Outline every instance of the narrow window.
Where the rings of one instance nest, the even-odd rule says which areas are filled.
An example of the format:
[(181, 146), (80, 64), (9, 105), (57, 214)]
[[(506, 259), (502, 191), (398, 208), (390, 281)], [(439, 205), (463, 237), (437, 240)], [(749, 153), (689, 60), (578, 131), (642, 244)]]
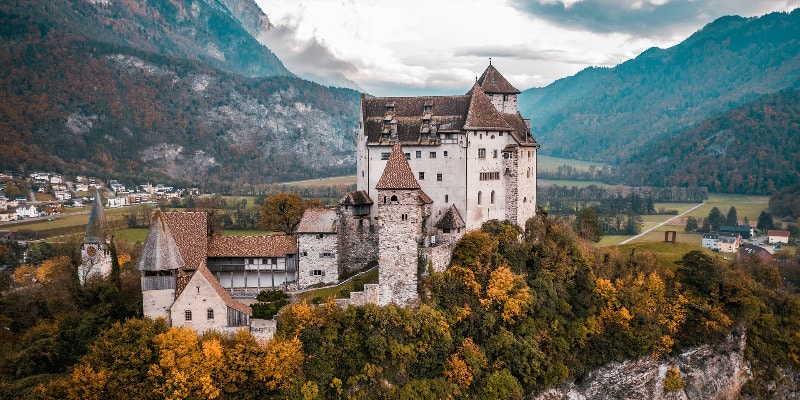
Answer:
[(425, 174), (424, 172), (419, 172), (418, 175), (418, 179), (420, 180), (424, 180)]
[(482, 193), (480, 190), (478, 193), (477, 199), (477, 203), (479, 206), (482, 202)]
[(449, 201), (449, 195), (445, 195), (445, 203), (448, 203)]
[(531, 176), (531, 170), (529, 166), (527, 169), (527, 178), (530, 178)]
[(212, 309), (208, 309), (207, 312), (207, 319), (209, 320), (213, 320), (214, 318), (214, 310)]
[(191, 321), (192, 319), (192, 311), (190, 310), (185, 310), (185, 320), (187, 321)]
[(404, 221), (408, 220), (408, 215), (406, 214), (401, 214), (401, 220)]
[(444, 157), (448, 157), (448, 151), (443, 151), (443, 155)]
[(200, 294), (200, 288), (198, 287), (196, 287), (196, 290), (197, 294)]
[(443, 174), (441, 173), (437, 173), (437, 181), (443, 181)]
[(419, 151), (416, 151), (415, 153), (415, 157), (419, 159), (420, 157), (421, 159), (421, 153), (423, 152)]
[(496, 150), (493, 150), (493, 158), (498, 158), (498, 150), (494, 149)]
[(492, 191), (490, 195), (490, 203), (493, 204), (494, 204), (495, 196), (495, 191)]

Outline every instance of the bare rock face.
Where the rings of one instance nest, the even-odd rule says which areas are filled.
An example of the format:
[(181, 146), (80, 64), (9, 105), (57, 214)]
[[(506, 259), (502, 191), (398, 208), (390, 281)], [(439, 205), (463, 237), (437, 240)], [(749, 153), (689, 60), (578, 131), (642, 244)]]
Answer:
[[(751, 377), (749, 364), (744, 357), (744, 350), (746, 343), (745, 328), (740, 328), (732, 332), (724, 342), (716, 345), (703, 345), (664, 360), (655, 360), (648, 357), (633, 361), (609, 364), (592, 372), (580, 384), (569, 382), (541, 393), (536, 399), (541, 400), (626, 399), (661, 399), (665, 400), (692, 399), (736, 399), (743, 384)], [(664, 382), (668, 371), (673, 368), (679, 371), (679, 376), (685, 385), (682, 389), (666, 390)]]

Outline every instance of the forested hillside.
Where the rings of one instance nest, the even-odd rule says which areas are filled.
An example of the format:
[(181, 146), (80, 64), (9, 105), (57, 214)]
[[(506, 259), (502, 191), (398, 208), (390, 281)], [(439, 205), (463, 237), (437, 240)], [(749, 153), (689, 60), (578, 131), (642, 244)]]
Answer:
[[(155, 28), (166, 23), (164, 13), (176, 18), (206, 3), (202, 2), (124, 2), (111, 4), (61, 1), (42, 5), (43, 11), (28, 2), (0, 5), (3, 41), (0, 59), (0, 145), (0, 169), (16, 171), (42, 170), (112, 177), (132, 186), (150, 180), (201, 187), (205, 190), (227, 192), (250, 185), (347, 174), (354, 164), (353, 130), (357, 127), (359, 93), (351, 90), (329, 88), (289, 76), (247, 77), (242, 74), (252, 62), (262, 69), (271, 65), (263, 54), (247, 61), (223, 58), (227, 73), (202, 54), (191, 55), (180, 52), (207, 42), (198, 32), (204, 27), (219, 35), (218, 45), (245, 56), (249, 53), (236, 45), (251, 39), (231, 17), (213, 13), (201, 26), (198, 21), (180, 20), (174, 31)], [(131, 18), (102, 19), (106, 14), (116, 12)], [(79, 29), (72, 25), (85, 22), (100, 26)], [(278, 63), (270, 74), (287, 74)], [(84, 18), (66, 17), (62, 14), (79, 15)], [(115, 36), (100, 28), (120, 33)]]
[(687, 130), (657, 143), (651, 148), (634, 152), (622, 165), (619, 171), (626, 184), (637, 185), (674, 186), (703, 186), (714, 192), (769, 195), (778, 189), (800, 183), (800, 90), (786, 90), (773, 95), (768, 95), (753, 102), (710, 119), (695, 128)]
[[(778, 91), (800, 88), (800, 9), (790, 13), (772, 13), (759, 18), (723, 17), (711, 23), (678, 45), (667, 49), (652, 48), (635, 58), (610, 69), (589, 68), (572, 77), (563, 79), (544, 88), (525, 90), (520, 97), (521, 112), (532, 119), (532, 129), (542, 147), (543, 154), (618, 164), (676, 133), (694, 127), (709, 118)], [(779, 143), (771, 136), (769, 146), (777, 146), (792, 139), (785, 137)], [(674, 165), (691, 160), (669, 159)], [(720, 183), (717, 190), (727, 190), (729, 185)]]
[[(540, 213), (529, 222), (521, 240), (515, 226), (490, 220), (480, 231), (468, 232), (456, 247), (452, 266), (445, 273), (429, 273), (421, 282), (422, 305), (412, 308), (365, 306), (340, 309), (332, 301), (318, 306), (304, 303), (291, 305), (280, 312), (277, 336), (265, 347), (245, 332), (228, 338), (214, 333), (200, 337), (188, 329), (168, 329), (161, 323), (128, 317), (140, 313), (125, 305), (141, 306), (141, 298), (129, 293), (136, 282), (132, 259), (123, 263), (119, 278), (78, 287), (67, 257), (6, 280), (0, 310), (2, 344), (0, 355), (0, 396), (7, 398), (222, 398), (229, 399), (274, 398), (439, 399), (519, 399), (571, 378), (581, 379), (594, 368), (612, 361), (643, 357), (661, 358), (701, 343), (717, 343), (738, 327), (747, 331), (747, 356), (754, 378), (743, 388), (751, 398), (780, 398), (780, 386), (771, 385), (785, 367), (799, 368), (800, 300), (791, 287), (783, 286), (779, 270), (800, 268), (797, 258), (769, 264), (753, 257), (730, 262), (699, 250), (668, 256), (630, 249), (596, 248), (578, 239), (567, 222)], [(680, 373), (664, 382), (665, 390), (679, 390), (684, 381)]]

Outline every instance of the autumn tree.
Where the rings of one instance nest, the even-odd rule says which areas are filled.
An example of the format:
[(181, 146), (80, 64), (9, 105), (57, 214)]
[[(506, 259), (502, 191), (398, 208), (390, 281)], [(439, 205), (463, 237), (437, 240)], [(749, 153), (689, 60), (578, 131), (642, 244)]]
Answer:
[(258, 228), (266, 230), (283, 232), (288, 235), (293, 234), (303, 215), (304, 211), (308, 208), (321, 205), (318, 201), (309, 200), (305, 201), (298, 195), (290, 193), (278, 193), (265, 199), (260, 208), (261, 218), (257, 224)]

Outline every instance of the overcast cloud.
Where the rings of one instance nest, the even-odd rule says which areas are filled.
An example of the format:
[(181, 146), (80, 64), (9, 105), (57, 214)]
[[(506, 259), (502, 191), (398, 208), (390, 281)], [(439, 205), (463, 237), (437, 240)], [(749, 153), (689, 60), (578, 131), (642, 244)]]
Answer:
[(406, 0), (399, 2), (376, 0), (256, 0), (275, 26), (261, 40), (280, 57), (292, 72), (324, 84), (353, 87), (378, 96), (432, 95), (465, 93), (488, 64), (488, 58), (520, 90), (549, 84), (557, 79), (572, 75), (589, 66), (615, 66), (654, 46), (663, 48), (673, 46), (715, 19), (725, 15), (758, 16), (774, 11), (789, 11), (800, 6), (800, 0), (519, 0), (496, 1), (476, 0)]

